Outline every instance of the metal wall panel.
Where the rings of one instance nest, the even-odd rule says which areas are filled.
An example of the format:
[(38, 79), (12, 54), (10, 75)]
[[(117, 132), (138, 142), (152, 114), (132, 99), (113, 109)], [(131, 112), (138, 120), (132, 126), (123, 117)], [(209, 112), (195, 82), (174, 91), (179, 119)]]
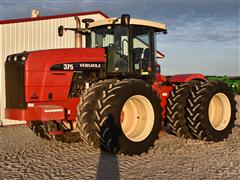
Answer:
[[(3, 42), (2, 29), (2, 25), (0, 25), (0, 58), (3, 56), (1, 56), (3, 53)], [(1, 70), (1, 67), (0, 69), (1, 73), (0, 71), (0, 90), (2, 90), (2, 84), (3, 84), (1, 76), (2, 76), (3, 72)], [(0, 118), (1, 118), (0, 121), (0, 126), (4, 125), (3, 124), (3, 120), (1, 116), (2, 112), (1, 111), (3, 110), (0, 109)], [(3, 97), (1, 97), (2, 102), (3, 100), (3, 98), (4, 98), (5, 101), (5, 97)], [(2, 108), (1, 105), (0, 103), (0, 107), (1, 109)], [(2, 62), (0, 61), (1, 66), (2, 64)]]
[[(46, 20), (34, 21), (17, 23), (9, 24), (0, 24), (0, 37), (1, 41), (0, 56), (1, 59), (0, 64), (1, 69), (0, 78), (0, 90), (1, 90), (0, 94), (1, 98), (0, 105), (0, 117), (2, 121), (3, 125), (15, 124), (19, 124), (21, 121), (14, 121), (5, 119), (4, 113), (5, 103), (5, 82), (4, 63), (6, 59), (7, 55), (21, 52), (26, 51), (30, 51), (42, 49), (68, 48), (73, 48), (75, 44), (74, 32), (70, 31), (65, 31), (63, 37), (58, 37), (57, 29), (61, 24), (65, 27), (71, 27), (75, 28), (76, 24), (74, 18), (75, 17), (66, 17), (64, 18), (50, 19)], [(101, 14), (94, 14), (90, 15), (79, 16), (80, 19), (89, 18), (96, 20), (105, 19)], [(82, 22), (82, 27), (84, 25)], [(84, 38), (83, 43), (84, 45)]]

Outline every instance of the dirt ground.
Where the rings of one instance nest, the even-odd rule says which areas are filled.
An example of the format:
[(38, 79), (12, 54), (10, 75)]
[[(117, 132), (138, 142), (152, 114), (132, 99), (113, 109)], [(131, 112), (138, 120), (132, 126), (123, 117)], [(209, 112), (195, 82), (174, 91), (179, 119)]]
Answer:
[(58, 143), (51, 141), (43, 140), (37, 137), (25, 126), (17, 126), (0, 128), (0, 179), (185, 179), (240, 179), (240, 96), (236, 97), (238, 101), (238, 119), (232, 133), (228, 139), (222, 142), (215, 143), (211, 142), (206, 142), (195, 140), (188, 140), (165, 134), (156, 143), (155, 147), (146, 154), (139, 156), (131, 156), (113, 155), (102, 152), (97, 152), (85, 146), (82, 142), (70, 144)]

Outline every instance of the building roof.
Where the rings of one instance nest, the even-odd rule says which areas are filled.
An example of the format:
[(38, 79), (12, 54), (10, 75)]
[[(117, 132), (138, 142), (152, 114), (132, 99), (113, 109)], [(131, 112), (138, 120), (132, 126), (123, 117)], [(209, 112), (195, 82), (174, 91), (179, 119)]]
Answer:
[[(157, 22), (140, 19), (136, 19), (132, 18), (130, 20), (130, 24), (135, 25), (139, 25), (153, 27), (157, 29), (166, 30), (167, 28), (167, 26), (165, 24)], [(122, 20), (118, 19), (117, 22), (116, 19), (118, 18), (109, 18), (105, 19), (93, 22), (89, 25), (89, 28), (101, 26), (113, 24), (114, 21), (116, 21), (115, 23), (116, 24), (120, 24), (120, 21)]]
[(33, 21), (37, 21), (51, 19), (62, 18), (66, 17), (79, 16), (90, 15), (97, 14), (101, 14), (103, 17), (108, 18), (109, 18), (106, 14), (100, 11), (91, 11), (87, 12), (74, 13), (68, 14), (63, 14), (48, 16), (41, 16), (34, 18), (26, 18), (12, 19), (4, 20), (0, 20), (0, 24), (4, 24), (17, 23)]

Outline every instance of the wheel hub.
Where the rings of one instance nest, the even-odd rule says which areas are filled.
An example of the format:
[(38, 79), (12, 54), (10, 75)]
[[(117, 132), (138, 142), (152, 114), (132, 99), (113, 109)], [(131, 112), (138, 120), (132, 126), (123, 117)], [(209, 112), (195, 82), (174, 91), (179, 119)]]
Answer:
[(154, 123), (154, 110), (152, 105), (149, 100), (145, 97), (141, 95), (136, 95), (129, 98), (124, 105), (122, 109), (121, 118), (121, 126), (124, 133), (130, 141), (138, 142), (142, 141), (148, 137), (152, 130)]
[(220, 131), (226, 128), (229, 123), (231, 116), (231, 107), (230, 102), (228, 98), (225, 94), (221, 93), (216, 93), (212, 98), (210, 102), (208, 111), (209, 117), (210, 122), (213, 128), (219, 131)]

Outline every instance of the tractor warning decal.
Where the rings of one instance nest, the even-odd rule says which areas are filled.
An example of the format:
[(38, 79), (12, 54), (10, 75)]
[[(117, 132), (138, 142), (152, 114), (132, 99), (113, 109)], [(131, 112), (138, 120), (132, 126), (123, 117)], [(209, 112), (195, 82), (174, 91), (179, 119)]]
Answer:
[(52, 66), (51, 66), (50, 70), (55, 71), (75, 71), (79, 70), (96, 69), (101, 69), (105, 68), (105, 64), (103, 63), (65, 63), (63, 64), (56, 64)]

